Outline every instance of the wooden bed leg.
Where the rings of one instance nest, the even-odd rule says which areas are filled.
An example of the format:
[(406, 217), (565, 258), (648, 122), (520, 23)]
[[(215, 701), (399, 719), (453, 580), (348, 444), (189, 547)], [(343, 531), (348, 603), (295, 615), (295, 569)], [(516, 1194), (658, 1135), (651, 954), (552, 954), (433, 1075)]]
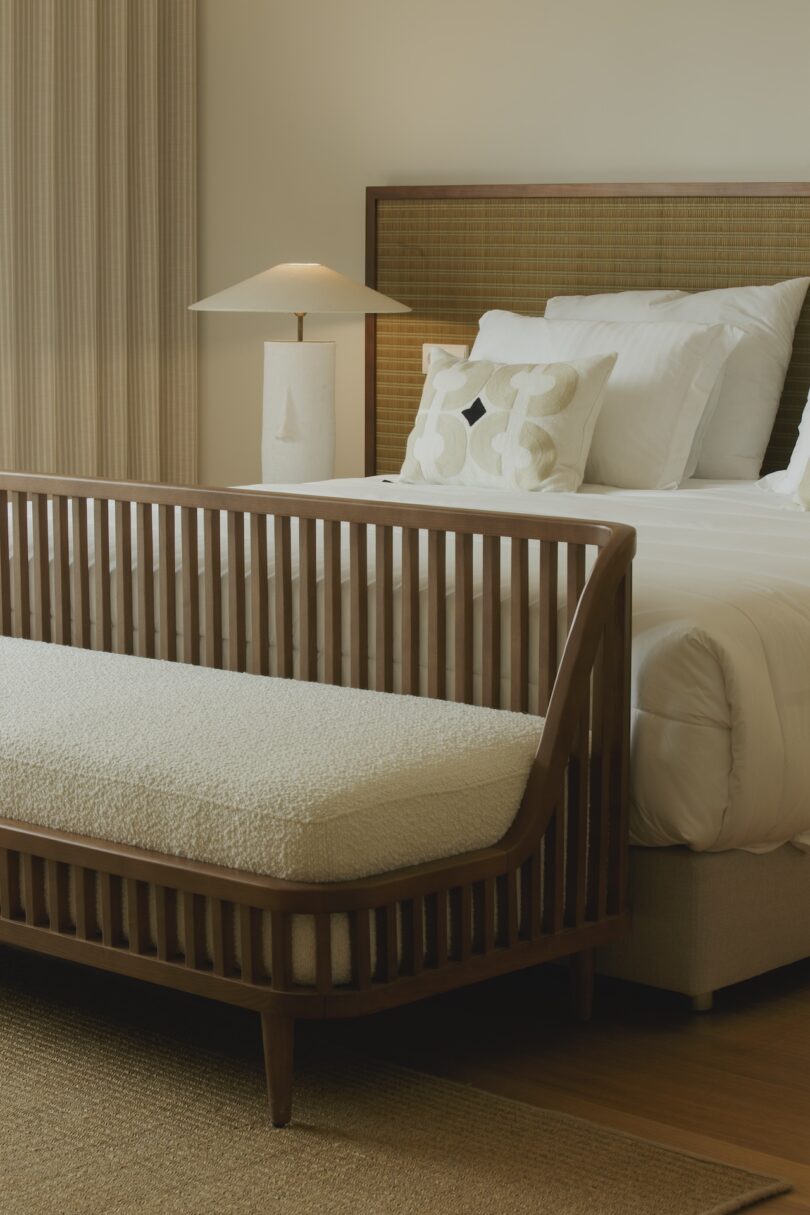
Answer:
[(573, 955), (571, 959), (571, 981), (573, 1013), (578, 1021), (585, 1022), (591, 1019), (593, 1007), (595, 964), (594, 949), (586, 949)]
[(691, 997), (691, 1003), (692, 1011), (696, 1013), (706, 1013), (712, 1011), (714, 996), (714, 992), (708, 991)]
[(272, 1122), (275, 1127), (285, 1127), (291, 1120), (294, 1043), (294, 1019), (262, 1010), (261, 1014), (266, 1080)]

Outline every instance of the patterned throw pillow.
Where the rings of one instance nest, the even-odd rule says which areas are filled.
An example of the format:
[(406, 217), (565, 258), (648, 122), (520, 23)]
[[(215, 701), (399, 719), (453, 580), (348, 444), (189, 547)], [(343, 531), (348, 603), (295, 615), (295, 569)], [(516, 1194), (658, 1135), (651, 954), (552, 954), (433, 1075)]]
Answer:
[(601, 355), (567, 363), (506, 365), (484, 360), (460, 361), (437, 348), (433, 352), (414, 428), (409, 437), (401, 475), (402, 481), (549, 491), (574, 491), (581, 485), (594, 428), (616, 354)]

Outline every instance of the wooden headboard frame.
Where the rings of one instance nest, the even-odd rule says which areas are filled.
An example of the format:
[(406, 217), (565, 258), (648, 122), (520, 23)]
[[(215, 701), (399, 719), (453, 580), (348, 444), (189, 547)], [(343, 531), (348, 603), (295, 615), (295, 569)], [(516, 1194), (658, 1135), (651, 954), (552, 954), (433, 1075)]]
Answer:
[[(413, 313), (366, 319), (366, 474), (398, 470), (421, 390), (421, 346), (424, 341), (471, 344), (479, 316), (491, 306), (529, 313), (542, 313), (548, 295), (656, 287), (679, 287), (695, 290), (749, 283), (769, 283), (810, 273), (810, 182), (770, 183), (682, 183), (369, 187), (367, 191), (366, 282), (383, 292), (412, 305)], [(800, 319), (782, 401), (763, 469), (786, 466), (810, 384), (810, 296)]]

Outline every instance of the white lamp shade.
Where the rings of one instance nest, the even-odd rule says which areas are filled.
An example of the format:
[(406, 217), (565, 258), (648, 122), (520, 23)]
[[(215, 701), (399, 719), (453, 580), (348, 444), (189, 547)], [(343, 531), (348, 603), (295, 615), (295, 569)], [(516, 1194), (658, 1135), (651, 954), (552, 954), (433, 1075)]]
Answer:
[(407, 313), (410, 308), (327, 267), (316, 263), (282, 263), (192, 305), (192, 310), (297, 313)]
[(264, 381), (262, 435), (262, 482), (272, 484), (324, 480), (333, 477), (335, 446), (334, 384), (335, 376), (335, 342), (282, 342), (270, 341), (264, 343)]

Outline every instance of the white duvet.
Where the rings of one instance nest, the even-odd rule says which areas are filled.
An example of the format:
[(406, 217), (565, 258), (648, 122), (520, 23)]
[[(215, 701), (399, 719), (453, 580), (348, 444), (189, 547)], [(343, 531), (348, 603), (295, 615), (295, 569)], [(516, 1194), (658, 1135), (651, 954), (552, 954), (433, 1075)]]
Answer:
[[(380, 477), (271, 488), (334, 496), (622, 521), (638, 529), (638, 552), (634, 569), (633, 626), (632, 839), (648, 846), (683, 844), (698, 850), (769, 850), (789, 841), (810, 848), (810, 513), (750, 482), (692, 482), (680, 491), (627, 491), (585, 486), (578, 494), (545, 494), (402, 484)], [(508, 674), (504, 681), (502, 703), (508, 704)], [(348, 634), (348, 602), (343, 624)], [(368, 572), (373, 579), (373, 551)]]

